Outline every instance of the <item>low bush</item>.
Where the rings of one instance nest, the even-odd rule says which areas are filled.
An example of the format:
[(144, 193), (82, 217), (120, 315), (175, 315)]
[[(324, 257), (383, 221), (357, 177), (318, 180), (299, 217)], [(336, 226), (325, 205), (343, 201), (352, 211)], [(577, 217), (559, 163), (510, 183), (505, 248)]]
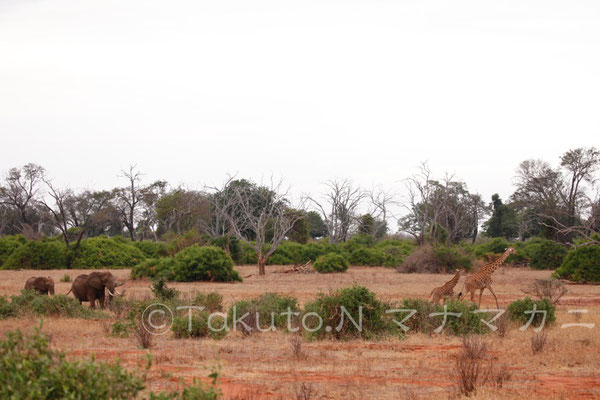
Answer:
[(213, 312), (218, 312), (223, 311), (223, 301), (222, 295), (216, 292), (211, 292), (207, 293), (195, 292), (190, 297), (190, 301), (191, 305), (196, 306), (202, 306), (206, 311)]
[[(485, 325), (481, 320), (489, 321), (496, 315), (492, 313), (474, 313), (478, 308), (476, 304), (469, 302), (465, 302), (458, 300), (450, 300), (445, 303), (447, 313), (460, 313), (460, 316), (448, 315), (444, 326), (442, 332), (452, 334), (458, 336), (472, 334), (483, 334), (491, 332), (491, 328)], [(442, 314), (431, 318), (431, 322), (436, 328), (442, 325), (444, 317)], [(438, 305), (435, 313), (444, 313), (444, 305)]]
[(509, 241), (504, 238), (497, 237), (490, 240), (480, 244), (476, 246), (474, 252), (476, 257), (481, 258), (485, 258), (485, 255), (489, 253), (500, 254), (504, 252), (510, 245)]
[(147, 259), (142, 251), (133, 245), (131, 241), (126, 240), (121, 237), (111, 237), (100, 236), (82, 240), (79, 248), (72, 253), (71, 268), (99, 268), (122, 267), (132, 267)]
[(315, 262), (313, 266), (316, 271), (322, 273), (343, 272), (348, 269), (348, 261), (340, 254), (331, 253), (319, 257)]
[[(256, 299), (237, 301), (230, 309), (228, 313), (228, 322), (232, 328), (235, 320), (242, 321), (243, 323), (236, 324), (235, 330), (242, 330), (242, 333), (248, 334), (259, 330), (263, 330), (281, 328), (287, 328), (288, 324), (288, 318), (293, 318), (283, 313), (295, 313), (299, 311), (297, 299), (289, 296), (282, 296), (275, 293), (266, 293)], [(247, 312), (248, 316), (244, 316)]]
[[(306, 333), (312, 338), (322, 338), (331, 337), (337, 339), (362, 338), (371, 339), (388, 335), (402, 335), (402, 331), (393, 321), (393, 315), (384, 313), (391, 306), (378, 300), (375, 294), (365, 287), (354, 285), (354, 286), (338, 290), (329, 295), (319, 294), (315, 300), (306, 304), (303, 318), (306, 322), (306, 327), (313, 331)], [(317, 326), (319, 321), (322, 321), (321, 327)], [(350, 319), (355, 320), (357, 327)], [(362, 312), (362, 321), (360, 317)]]
[(596, 283), (600, 282), (600, 246), (594, 245), (589, 245), (570, 250), (559, 268), (555, 271), (554, 276), (558, 278), (565, 279), (576, 282), (587, 283)]
[(11, 304), (17, 314), (20, 315), (60, 316), (74, 318), (97, 318), (105, 315), (100, 311), (93, 310), (80, 304), (75, 298), (64, 295), (59, 295), (51, 296), (43, 295), (31, 290), (22, 290), (20, 295), (15, 295), (11, 296)]
[(145, 257), (150, 258), (156, 258), (169, 256), (168, 255), (167, 247), (165, 243), (153, 241), (145, 240), (147, 241), (137, 241), (132, 244), (137, 248), (143, 253)]
[(60, 278), (60, 282), (71, 282), (71, 278), (70, 275), (66, 274), (65, 274)]
[(209, 328), (209, 316), (212, 314), (207, 311), (202, 311), (192, 310), (191, 316), (187, 313), (184, 315), (178, 315), (174, 317), (171, 329), (173, 331), (175, 338), (202, 338), (209, 337), (213, 339), (220, 339), (226, 336), (227, 332), (224, 318), (218, 316), (211, 319)]
[(12, 253), (16, 249), (21, 246), (27, 243), (27, 240), (24, 235), (9, 235), (0, 237), (0, 266), (2, 266), (6, 260)]
[(319, 241), (317, 242), (310, 242), (303, 246), (302, 251), (302, 259), (309, 261), (315, 261), (321, 256), (325, 255), (329, 253), (335, 253), (341, 251), (334, 246), (324, 241)]
[(381, 251), (373, 248), (360, 247), (353, 250), (350, 254), (348, 259), (351, 265), (364, 266), (379, 266), (383, 265), (384, 261), (384, 257)]
[(163, 235), (163, 238), (167, 241), (166, 248), (168, 255), (173, 256), (182, 250), (186, 248), (196, 244), (201, 245), (205, 244), (206, 241), (198, 231), (194, 229), (191, 229), (183, 234), (176, 234), (172, 232), (169, 232)]
[[(39, 328), (31, 335), (23, 335), (20, 331), (8, 332), (0, 341), (0, 398), (39, 400), (70, 399), (123, 399), (148, 398), (142, 391), (144, 387), (142, 378), (130, 373), (117, 362), (112, 364), (94, 361), (94, 359), (73, 361), (67, 359), (65, 354), (51, 349), (48, 337), (40, 332)], [(195, 382), (180, 392), (170, 392), (150, 393), (149, 400), (217, 400), (221, 394), (215, 385), (218, 374), (214, 373), (209, 376), (213, 384), (209, 386), (199, 382)], [(150, 358), (146, 368), (150, 368), (151, 364)]]
[(156, 279), (163, 279), (167, 281), (217, 281), (222, 282), (237, 281), (241, 281), (241, 277), (233, 268), (233, 260), (220, 248), (209, 246), (201, 247), (197, 245), (193, 245), (181, 251), (174, 257), (147, 260), (135, 266), (131, 272), (131, 279), (137, 279), (145, 277)]
[(536, 269), (556, 269), (561, 265), (567, 253), (567, 249), (563, 246), (553, 241), (544, 239), (539, 240), (530, 242), (528, 242), (524, 250), (530, 261), (529, 264)]
[(308, 260), (305, 255), (303, 250), (305, 246), (298, 243), (290, 241), (288, 241), (280, 244), (277, 248), (269, 258), (267, 262), (268, 265), (288, 265), (299, 264), (307, 262)]
[(242, 280), (237, 271), (233, 269), (233, 260), (222, 249), (212, 246), (202, 247), (194, 245), (179, 252), (175, 257), (175, 263), (173, 268), (174, 274), (174, 280), (183, 282), (198, 281), (216, 281), (220, 282), (237, 281)]
[(51, 350), (48, 338), (38, 330), (33, 336), (25, 336), (19, 331), (7, 333), (0, 343), (0, 398), (13, 399), (21, 398), (33, 400), (42, 399), (63, 399), (67, 398), (78, 399), (84, 398), (93, 399), (133, 399), (143, 388), (142, 379), (131, 374), (118, 363), (108, 364), (93, 361), (73, 361), (67, 360), (64, 354)]
[(3, 319), (7, 318), (14, 317), (17, 315), (17, 311), (14, 305), (4, 296), (0, 296), (0, 320)]
[(131, 279), (139, 279), (147, 277), (153, 279), (163, 278), (169, 281), (174, 280), (174, 271), (175, 259), (171, 257), (166, 257), (168, 258), (149, 259), (133, 267), (130, 273)]
[(15, 248), (2, 265), (2, 269), (62, 269), (68, 267), (68, 262), (66, 254), (66, 246), (62, 242), (55, 240), (33, 240)]
[(403, 273), (445, 273), (463, 268), (468, 270), (472, 268), (471, 258), (467, 255), (466, 251), (457, 246), (448, 247), (444, 246), (438, 246), (434, 247), (427, 245), (422, 245), (406, 257), (402, 265), (397, 268), (398, 272)]
[[(403, 323), (408, 329), (407, 333), (415, 333), (420, 332), (430, 334), (436, 327), (433, 322), (429, 314), (436, 312), (437, 306), (430, 302), (424, 299), (411, 298), (407, 298), (402, 300), (398, 309), (413, 310), (416, 312)], [(400, 321), (409, 315), (410, 311), (406, 311), (403, 313), (397, 315), (396, 320)]]
[[(535, 301), (528, 297), (524, 299), (520, 299), (510, 303), (507, 309), (508, 316), (512, 321), (516, 321), (525, 324), (531, 319), (532, 315), (530, 311), (534, 311), (534, 304), (537, 311), (544, 310), (546, 311), (545, 321), (544, 324), (551, 324), (556, 320), (555, 313), (555, 307), (549, 299), (544, 299)], [(538, 327), (544, 319), (544, 313), (536, 312), (533, 319), (532, 324), (534, 327)]]
[(389, 267), (397, 267), (403, 264), (405, 258), (415, 250), (415, 245), (410, 242), (403, 240), (386, 240), (377, 244), (375, 248), (380, 251), (383, 258), (383, 265)]
[(169, 300), (177, 298), (180, 292), (173, 288), (167, 288), (166, 281), (164, 277), (159, 277), (161, 278), (156, 279), (153, 284), (151, 290), (155, 297), (162, 300)]

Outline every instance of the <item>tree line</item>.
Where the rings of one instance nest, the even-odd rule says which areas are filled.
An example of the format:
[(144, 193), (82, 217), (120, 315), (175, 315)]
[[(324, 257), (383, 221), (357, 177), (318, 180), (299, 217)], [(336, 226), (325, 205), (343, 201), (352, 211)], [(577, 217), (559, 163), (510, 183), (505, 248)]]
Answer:
[[(83, 238), (104, 235), (113, 236), (122, 235), (134, 241), (163, 239), (169, 235), (180, 235), (192, 230), (215, 237), (234, 237), (247, 243), (256, 250), (261, 274), (268, 258), (285, 239), (305, 243), (310, 239), (328, 238), (329, 243), (344, 242), (357, 233), (382, 238), (390, 234), (389, 221), (398, 221), (399, 233), (412, 236), (418, 244), (429, 242), (448, 245), (477, 238), (481, 226), (484, 235), (520, 241), (537, 235), (567, 244), (577, 240), (600, 245), (597, 234), (600, 227), (600, 203), (596, 185), (600, 154), (596, 148), (576, 148), (564, 153), (555, 167), (543, 160), (525, 160), (516, 169), (515, 191), (505, 203), (496, 193), (487, 204), (480, 194), (470, 191), (466, 183), (449, 174), (437, 180), (426, 163), (421, 165), (417, 174), (405, 180), (405, 196), (379, 188), (365, 190), (349, 179), (334, 179), (327, 182), (320, 194), (303, 196), (298, 205), (292, 203), (288, 188), (280, 181), (258, 182), (229, 176), (221, 186), (193, 190), (182, 186), (172, 187), (166, 181), (144, 182), (140, 171), (134, 165), (119, 174), (124, 185), (108, 190), (78, 190), (56, 187), (42, 166), (34, 164), (11, 168), (0, 183), (0, 235), (23, 234), (29, 239), (60, 235), (68, 249), (77, 249)], [(405, 211), (400, 216), (395, 211), (400, 208)]]

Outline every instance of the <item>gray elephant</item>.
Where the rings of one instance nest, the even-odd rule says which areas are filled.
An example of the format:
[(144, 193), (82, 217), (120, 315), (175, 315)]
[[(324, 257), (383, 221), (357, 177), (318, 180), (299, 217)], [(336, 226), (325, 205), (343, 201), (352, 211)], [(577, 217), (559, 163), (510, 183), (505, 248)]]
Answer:
[(73, 281), (71, 289), (67, 294), (68, 294), (72, 291), (76, 299), (81, 303), (84, 301), (90, 301), (90, 308), (95, 308), (95, 302), (98, 300), (102, 309), (105, 305), (105, 287), (108, 291), (108, 303), (112, 302), (112, 298), (117, 295), (116, 287), (123, 285), (125, 283), (118, 283), (114, 277), (110, 272), (96, 272), (80, 275)]
[(55, 283), (51, 277), (31, 277), (26, 281), (25, 288), (27, 290), (34, 290), (42, 294), (46, 295), (50, 294), (55, 295)]

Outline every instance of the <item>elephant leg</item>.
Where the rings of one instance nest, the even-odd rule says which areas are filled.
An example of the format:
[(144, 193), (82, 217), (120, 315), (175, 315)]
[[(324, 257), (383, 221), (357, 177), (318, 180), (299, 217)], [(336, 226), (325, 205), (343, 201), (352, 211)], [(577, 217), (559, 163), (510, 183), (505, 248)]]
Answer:
[(103, 293), (101, 293), (99, 297), (100, 306), (103, 310), (105, 306), (105, 294)]

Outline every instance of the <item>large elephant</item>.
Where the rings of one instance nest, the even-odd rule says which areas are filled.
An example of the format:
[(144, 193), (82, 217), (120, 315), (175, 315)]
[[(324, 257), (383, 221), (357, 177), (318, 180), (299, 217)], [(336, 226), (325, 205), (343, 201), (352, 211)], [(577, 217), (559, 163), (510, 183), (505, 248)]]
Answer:
[(55, 295), (55, 283), (51, 277), (31, 277), (26, 281), (25, 288), (27, 290), (34, 290), (42, 294), (46, 295), (50, 294)]
[(72, 291), (75, 297), (81, 303), (84, 301), (90, 301), (90, 308), (95, 308), (95, 302), (98, 300), (102, 309), (105, 305), (105, 288), (108, 289), (108, 303), (112, 302), (112, 298), (119, 293), (116, 292), (116, 287), (123, 285), (123, 283), (118, 283), (114, 277), (110, 272), (91, 272), (93, 273), (80, 275), (73, 281), (71, 289), (69, 293)]

